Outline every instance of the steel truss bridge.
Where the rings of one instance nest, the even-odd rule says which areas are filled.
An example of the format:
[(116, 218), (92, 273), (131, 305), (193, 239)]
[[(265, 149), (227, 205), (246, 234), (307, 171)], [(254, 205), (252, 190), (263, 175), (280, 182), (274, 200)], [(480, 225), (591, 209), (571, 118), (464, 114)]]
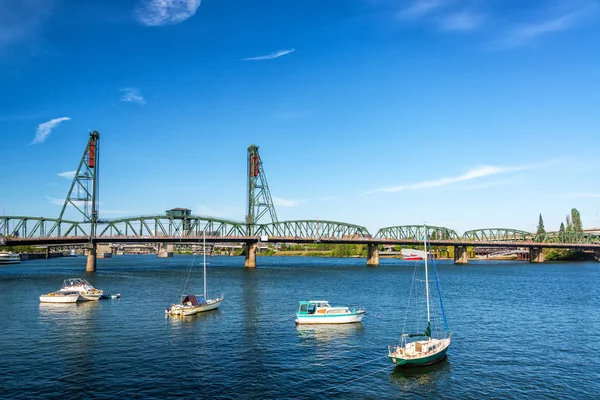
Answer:
[[(248, 244), (260, 242), (315, 243), (337, 243), (377, 245), (421, 245), (426, 236), (433, 246), (518, 247), (541, 248), (545, 247), (582, 249), (600, 251), (600, 236), (582, 232), (550, 232), (539, 235), (514, 229), (502, 228), (469, 230), (460, 235), (455, 231), (446, 227), (413, 225), (394, 226), (381, 228), (374, 236), (363, 226), (341, 222), (321, 220), (278, 221), (257, 145), (251, 145), (248, 149), (247, 164), (247, 213), (244, 221), (192, 215), (189, 209), (174, 209), (160, 215), (148, 215), (114, 219), (101, 219), (98, 204), (98, 165), (100, 161), (100, 134), (94, 130), (90, 135), (62, 209), (57, 218), (25, 216), (0, 216), (0, 245), (72, 245), (76, 244), (157, 242), (162, 243), (197, 243), (205, 237), (209, 243), (223, 243), (242, 242)], [(68, 206), (80, 214), (80, 218), (68, 219), (64, 216)], [(269, 218), (268, 222), (260, 221)]]

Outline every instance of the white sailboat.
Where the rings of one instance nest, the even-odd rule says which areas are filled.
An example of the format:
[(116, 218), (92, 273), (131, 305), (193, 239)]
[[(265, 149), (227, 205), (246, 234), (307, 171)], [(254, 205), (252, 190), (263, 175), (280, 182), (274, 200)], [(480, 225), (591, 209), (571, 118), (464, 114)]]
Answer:
[[(422, 366), (432, 364), (444, 359), (451, 342), (451, 335), (448, 328), (446, 320), (433, 257), (429, 256), (425, 253), (423, 258), (424, 262), (424, 276), (427, 318), (427, 323), (424, 332), (412, 333), (405, 333), (407, 322), (406, 317), (401, 338), (401, 344), (388, 347), (388, 356), (393, 363), (402, 366)], [(432, 306), (430, 302), (430, 291), (428, 267), (428, 257), (431, 261), (431, 265), (434, 277), (433, 281), (436, 285), (439, 302), (439, 308), (441, 316), (436, 316), (434, 322), (440, 322), (441, 327), (435, 326), (432, 333)], [(416, 307), (418, 303), (417, 301), (411, 304), (412, 297), (417, 291), (414, 284), (418, 281), (423, 282), (416, 278), (418, 265), (416, 265), (407, 308), (407, 317), (410, 312), (419, 312)], [(424, 246), (425, 252), (427, 252), (427, 228), (425, 225), (424, 230)]]
[[(206, 264), (206, 248), (205, 241), (206, 243), (205, 233), (203, 233), (203, 281), (204, 279), (203, 287), (204, 291), (202, 296), (198, 295), (186, 294), (181, 295), (180, 303), (173, 304), (165, 310), (166, 315), (190, 316), (198, 313), (217, 309), (224, 298), (223, 294), (219, 298), (208, 299), (207, 295)], [(187, 287), (187, 282), (185, 282), (184, 287)], [(190, 268), (193, 268), (193, 262)]]

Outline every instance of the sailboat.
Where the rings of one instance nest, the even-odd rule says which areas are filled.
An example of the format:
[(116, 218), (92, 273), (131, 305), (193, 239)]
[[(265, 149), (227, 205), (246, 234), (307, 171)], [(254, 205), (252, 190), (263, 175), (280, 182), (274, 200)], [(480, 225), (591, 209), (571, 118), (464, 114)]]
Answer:
[[(404, 367), (429, 365), (444, 359), (451, 342), (451, 337), (445, 315), (434, 261), (433, 257), (423, 257), (424, 265), (424, 280), (427, 323), (422, 332), (405, 333), (409, 313), (417, 313), (417, 319), (420, 315), (418, 307), (417, 296), (418, 289), (414, 286), (424, 282), (417, 275), (419, 264), (415, 266), (404, 325), (400, 344), (388, 347), (388, 356), (393, 363)], [(428, 269), (428, 258), (430, 259), (433, 276), (432, 283), (435, 283), (441, 314), (441, 320), (433, 311), (430, 296), (430, 285)], [(425, 226), (424, 248), (427, 253), (427, 227)], [(432, 332), (432, 319), (435, 324), (440, 323), (441, 327), (435, 326)]]
[[(186, 294), (181, 295), (180, 303), (173, 304), (165, 310), (166, 315), (188, 316), (203, 312), (217, 309), (224, 299), (223, 295), (214, 299), (208, 299), (207, 295), (206, 266), (206, 242), (205, 233), (203, 233), (203, 273), (204, 283), (203, 287), (204, 291), (202, 296), (198, 295)], [(184, 288), (187, 287), (187, 277), (184, 283)], [(189, 279), (189, 271), (187, 276)], [(191, 268), (193, 267), (193, 262)]]

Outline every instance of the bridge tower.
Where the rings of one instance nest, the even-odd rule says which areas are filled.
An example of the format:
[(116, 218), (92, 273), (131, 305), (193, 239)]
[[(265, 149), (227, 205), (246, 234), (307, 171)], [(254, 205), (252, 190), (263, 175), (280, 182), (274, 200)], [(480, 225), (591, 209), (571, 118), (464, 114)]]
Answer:
[[(263, 167), (262, 161), (259, 154), (259, 147), (253, 144), (248, 147), (247, 175), (248, 179), (247, 192), (247, 214), (245, 219), (247, 232), (247, 236), (254, 236), (255, 232), (255, 225), (264, 215), (269, 214), (271, 222), (277, 222), (278, 220)], [(245, 265), (248, 267), (256, 267), (256, 256), (257, 244), (248, 242), (245, 247), (246, 259)]]
[[(96, 245), (95, 240), (99, 209), (98, 206), (98, 195), (99, 187), (98, 183), (99, 145), (100, 134), (96, 131), (92, 131), (87, 143), (78, 167), (76, 171), (71, 185), (58, 219), (61, 221), (68, 206), (72, 206), (83, 218), (83, 222), (90, 223), (89, 240), (89, 250), (86, 271), (93, 272), (96, 270)], [(58, 233), (60, 236), (60, 225)]]

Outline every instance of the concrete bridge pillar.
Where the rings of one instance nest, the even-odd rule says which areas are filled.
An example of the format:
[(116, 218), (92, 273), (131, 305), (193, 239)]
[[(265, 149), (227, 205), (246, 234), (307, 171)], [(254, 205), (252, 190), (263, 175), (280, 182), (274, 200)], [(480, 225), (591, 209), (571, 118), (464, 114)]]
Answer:
[(544, 263), (545, 261), (545, 257), (543, 253), (542, 248), (537, 247), (533, 247), (529, 249), (530, 253), (530, 262), (533, 263)]
[(174, 244), (160, 243), (158, 246), (158, 257), (161, 258), (169, 258), (173, 257), (174, 249)]
[(50, 247), (48, 247), (50, 246), (46, 247), (45, 252), (45, 258), (48, 259), (50, 258)]
[(367, 248), (367, 265), (370, 266), (377, 266), (380, 264), (379, 259), (379, 249), (377, 244), (369, 244)]
[(595, 251), (594, 249), (594, 253), (595, 259), (596, 261), (600, 261), (600, 249), (596, 249)]
[(97, 250), (95, 242), (94, 244), (89, 244), (88, 251), (86, 267), (86, 272), (96, 272), (96, 252)]
[(97, 244), (96, 247), (96, 258), (111, 258), (112, 256), (112, 251), (110, 245), (111, 244)]
[(245, 253), (245, 267), (254, 268), (256, 267), (256, 254), (258, 247), (258, 243), (247, 243), (244, 245)]
[(457, 264), (468, 264), (468, 259), (467, 248), (464, 246), (455, 246), (454, 249), (454, 263)]

